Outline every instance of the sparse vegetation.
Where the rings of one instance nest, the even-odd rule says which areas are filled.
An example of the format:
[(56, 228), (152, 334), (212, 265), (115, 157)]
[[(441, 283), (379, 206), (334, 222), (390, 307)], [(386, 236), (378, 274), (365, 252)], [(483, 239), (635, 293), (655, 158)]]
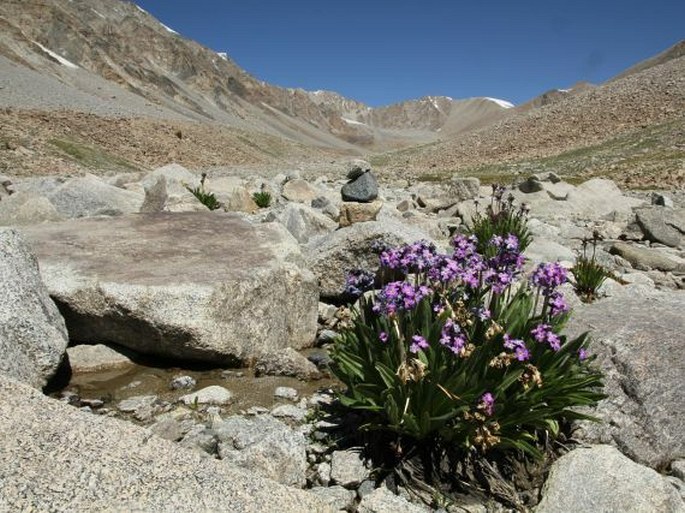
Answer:
[[(595, 231), (592, 237), (583, 239), (582, 244), (582, 255), (578, 256), (574, 265), (571, 271), (574, 277), (575, 281), (574, 287), (579, 297), (585, 302), (593, 302), (597, 297), (598, 289), (611, 274), (605, 267), (596, 261), (596, 246), (601, 237), (599, 233)], [(588, 257), (588, 246), (592, 244), (592, 253)]]
[(270, 206), (272, 198), (271, 194), (267, 191), (261, 191), (253, 193), (252, 198), (259, 208), (266, 208)]
[(472, 220), (472, 225), (468, 232), (478, 240), (478, 251), (483, 254), (493, 251), (489, 243), (495, 236), (504, 237), (510, 234), (516, 237), (521, 251), (525, 250), (533, 239), (527, 226), (528, 208), (524, 203), (518, 207), (514, 206), (514, 196), (510, 194), (505, 198), (506, 189), (502, 185), (493, 184), (491, 199), (484, 212), (479, 210)]
[(56, 148), (80, 165), (88, 168), (112, 170), (110, 169), (117, 168), (129, 171), (137, 171), (138, 169), (135, 165), (120, 157), (113, 155), (98, 147), (89, 145), (72, 139), (49, 139), (49, 144)]
[(205, 190), (205, 182), (207, 177), (207, 173), (203, 173), (201, 178), (200, 185), (196, 187), (191, 187), (186, 184), (186, 189), (190, 192), (204, 205), (211, 211), (216, 210), (222, 207), (222, 205), (217, 199), (214, 194)]

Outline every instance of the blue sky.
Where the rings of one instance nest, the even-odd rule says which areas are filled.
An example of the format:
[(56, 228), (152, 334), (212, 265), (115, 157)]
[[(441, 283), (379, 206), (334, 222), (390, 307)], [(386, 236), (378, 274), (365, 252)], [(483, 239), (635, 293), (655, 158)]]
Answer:
[(225, 51), (237, 64), (258, 78), (278, 86), (332, 90), (375, 107), (427, 95), (442, 95), (460, 98), (491, 96), (519, 104), (550, 89), (569, 87), (579, 80), (601, 83), (635, 63), (659, 53), (685, 37), (685, 0), (582, 0), (548, 1), (372, 0), (136, 0), (137, 4), (183, 35), (217, 51)]

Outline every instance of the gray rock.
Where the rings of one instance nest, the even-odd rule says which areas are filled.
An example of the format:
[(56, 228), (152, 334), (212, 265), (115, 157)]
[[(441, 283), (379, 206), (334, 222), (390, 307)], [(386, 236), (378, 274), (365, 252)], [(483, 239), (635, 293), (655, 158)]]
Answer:
[(144, 213), (167, 212), (202, 212), (207, 210), (187, 188), (199, 185), (200, 177), (177, 164), (171, 164), (156, 169), (145, 176), (141, 182), (145, 192), (145, 199), (140, 211)]
[(324, 461), (324, 462), (319, 463), (316, 467), (317, 476), (318, 482), (324, 486), (328, 486), (330, 482), (331, 478), (331, 467), (330, 463)]
[(68, 342), (68, 336), (64, 321), (57, 308), (49, 296), (46, 288), (41, 279), (37, 261), (23, 237), (16, 230), (3, 228), (0, 232), (0, 284), (3, 292), (0, 301), (0, 372), (39, 388), (44, 386), (49, 378), (54, 375), (64, 355)]
[(268, 415), (261, 415), (251, 418), (232, 416), (214, 427), (219, 441), (219, 456), (231, 464), (246, 468), (282, 483), (293, 486), (303, 486), (306, 481), (305, 473), (307, 469), (306, 448), (306, 441), (303, 434), (293, 430), (280, 421)]
[(275, 389), (274, 393), (274, 397), (278, 398), (291, 400), (293, 401), (297, 400), (299, 394), (298, 394), (297, 390), (291, 387), (280, 386)]
[(290, 419), (295, 421), (300, 422), (304, 420), (307, 414), (306, 410), (297, 406), (289, 404), (283, 404), (275, 407), (271, 410), (271, 415), (277, 418), (283, 418)]
[(164, 405), (156, 396), (152, 395), (146, 396), (136, 396), (120, 401), (117, 406), (121, 412), (130, 414), (136, 419), (142, 422), (148, 422), (161, 412)]
[(83, 177), (71, 179), (50, 193), (48, 198), (60, 214), (68, 218), (74, 218), (96, 216), (116, 216), (139, 212), (145, 198), (140, 194), (118, 188), (108, 184), (96, 176), (88, 174)]
[(54, 206), (46, 197), (28, 192), (19, 192), (4, 198), (0, 202), (0, 225), (7, 225), (18, 226), (63, 220), (64, 216), (60, 214)]
[(158, 420), (148, 428), (153, 433), (157, 436), (166, 440), (173, 441), (180, 441), (183, 437), (194, 425), (194, 421), (190, 420), (181, 420), (173, 418), (166, 418)]
[(580, 305), (576, 307), (568, 325), (568, 331), (572, 336), (591, 329), (593, 340), (590, 351), (598, 353), (598, 360), (605, 374), (605, 392), (607, 396), (591, 414), (600, 418), (601, 423), (583, 422), (576, 436), (593, 443), (609, 443), (617, 445), (624, 454), (641, 463), (657, 468), (685, 454), (685, 439), (682, 435), (682, 427), (685, 423), (685, 403), (682, 399), (682, 377), (685, 373), (685, 347), (682, 343), (682, 335), (685, 330), (682, 292), (661, 293), (655, 290), (648, 294), (645, 289), (632, 289), (635, 293), (604, 299), (589, 305)]
[(519, 185), (518, 188), (521, 192), (528, 194), (542, 191), (544, 188), (543, 184), (540, 179), (536, 176), (531, 176)]
[(348, 170), (346, 175), (348, 179), (353, 180), (357, 178), (363, 174), (371, 171), (371, 165), (367, 161), (360, 159), (353, 159), (348, 166)]
[(246, 472), (230, 464), (212, 459), (151, 435), (150, 431), (126, 422), (81, 412), (72, 407), (44, 396), (40, 392), (0, 375), (0, 474), (0, 511), (145, 511), (150, 513), (176, 511), (219, 511), (228, 510), (249, 513), (272, 511), (295, 513), (332, 511), (325, 503), (313, 495), (277, 484), (252, 472)]
[(611, 512), (634, 513), (654, 512), (673, 513), (685, 511), (685, 505), (676, 490), (663, 477), (653, 470), (635, 463), (623, 455), (613, 447), (599, 445), (593, 447), (576, 449), (565, 455), (553, 464), (542, 492), (543, 498), (536, 509), (536, 513), (596, 512)]
[(661, 207), (652, 207), (636, 209), (636, 220), (642, 231), (645, 239), (673, 247), (683, 246), (685, 243), (685, 209), (677, 209)]
[(356, 497), (354, 491), (348, 490), (341, 486), (332, 486), (330, 487), (315, 487), (309, 490), (312, 495), (316, 496), (330, 506), (333, 510), (338, 511), (344, 510), (348, 511), (353, 507)]
[(345, 450), (343, 451), (334, 451), (331, 456), (331, 481), (347, 488), (352, 488), (357, 486), (363, 481), (369, 477), (370, 471), (366, 466), (362, 456), (358, 450)]
[(247, 188), (244, 180), (239, 177), (230, 176), (208, 179), (206, 179), (205, 186), (206, 191), (213, 193), (217, 199), (227, 211), (250, 213), (256, 212), (259, 208)]
[(654, 192), (651, 196), (651, 204), (654, 205), (661, 206), (669, 208), (673, 208), (674, 206), (673, 200), (668, 196), (664, 194)]
[(169, 388), (172, 390), (187, 389), (192, 389), (197, 385), (197, 381), (193, 377), (186, 375), (180, 375), (182, 376), (177, 376), (172, 379), (169, 384)]
[(655, 269), (667, 272), (676, 270), (681, 271), (685, 271), (685, 263), (677, 261), (661, 251), (662, 250), (616, 241), (612, 245), (609, 251), (612, 254), (619, 255), (630, 263), (635, 268), (641, 270), (646, 270)]
[(31, 227), (27, 233), (37, 251), (43, 276), (52, 295), (63, 306), (71, 339), (78, 341), (100, 340), (131, 348), (138, 352), (174, 358), (186, 358), (217, 363), (234, 363), (236, 359), (245, 360), (267, 351), (287, 347), (302, 348), (315, 342), (318, 291), (312, 274), (304, 268), (299, 246), (281, 225), (274, 223), (251, 225), (235, 215), (205, 211), (201, 213), (152, 214), (65, 222)]
[(673, 475), (681, 480), (685, 480), (685, 459), (680, 459), (671, 463), (671, 470)]
[(201, 451), (208, 454), (215, 454), (218, 446), (218, 442), (215, 431), (199, 424), (197, 424), (187, 432), (179, 443), (183, 447)]
[(95, 345), (79, 345), (67, 348), (67, 353), (69, 357), (69, 362), (72, 372), (76, 373), (99, 372), (106, 370), (116, 369), (120, 369), (133, 366), (134, 362), (127, 356), (119, 351), (101, 344)]
[(530, 261), (535, 263), (544, 262), (563, 261), (572, 262), (576, 259), (574, 252), (566, 247), (554, 241), (535, 237), (526, 250), (525, 255)]
[(359, 269), (377, 270), (379, 266), (378, 255), (372, 250), (372, 244), (377, 241), (393, 246), (428, 238), (426, 234), (420, 230), (412, 227), (408, 227), (397, 220), (386, 220), (374, 222), (359, 223), (323, 236), (312, 239), (307, 245), (304, 250), (309, 269), (314, 273), (319, 282), (321, 298), (337, 298), (343, 293), (347, 274), (350, 270)]
[(409, 190), (415, 198), (418, 205), (430, 212), (436, 212), (447, 209), (460, 202), (474, 198), (478, 196), (480, 187), (479, 179), (454, 176), (451, 180), (440, 183), (424, 183), (410, 187)]
[(321, 375), (315, 365), (304, 356), (292, 348), (284, 348), (286, 349), (260, 354), (257, 358), (255, 364), (255, 372), (256, 376), (268, 375), (277, 376), (287, 376), (294, 377), (305, 380), (319, 379)]
[(320, 192), (313, 186), (304, 180), (300, 179), (294, 179), (287, 182), (283, 185), (282, 194), (287, 200), (300, 203), (309, 204), (316, 198), (320, 196)]
[(377, 489), (372, 493), (365, 496), (361, 501), (357, 509), (358, 513), (425, 513), (429, 510), (421, 506), (411, 503), (405, 499), (394, 494), (386, 488), (381, 487)]
[(341, 190), (341, 193), (343, 201), (367, 203), (375, 200), (378, 196), (378, 184), (376, 179), (372, 173), (369, 171), (363, 173), (343, 186)]
[(234, 394), (229, 390), (223, 387), (216, 385), (211, 385), (195, 392), (182, 396), (180, 399), (184, 404), (189, 405), (200, 404), (204, 405), (206, 404), (222, 406), (230, 404), (233, 400)]
[(310, 238), (331, 232), (338, 227), (337, 223), (325, 215), (318, 212), (312, 208), (302, 204), (289, 203), (281, 213), (277, 216), (277, 220), (284, 225), (297, 241), (302, 244), (306, 243)]

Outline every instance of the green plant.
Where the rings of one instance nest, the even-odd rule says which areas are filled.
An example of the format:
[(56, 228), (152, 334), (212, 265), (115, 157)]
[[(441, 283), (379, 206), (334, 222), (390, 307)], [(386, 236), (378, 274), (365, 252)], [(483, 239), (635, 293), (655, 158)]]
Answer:
[(194, 188), (187, 185), (185, 185), (186, 189), (190, 192), (204, 205), (211, 211), (216, 210), (222, 207), (222, 205), (217, 199), (214, 194), (205, 190), (205, 183), (207, 175), (206, 173), (202, 173), (200, 185)]
[(271, 194), (267, 191), (261, 191), (253, 193), (252, 198), (259, 208), (266, 208), (270, 205), (272, 198)]
[[(602, 238), (596, 230), (591, 237), (582, 239), (582, 255), (577, 258), (575, 263), (571, 270), (575, 280), (574, 288), (581, 299), (585, 302), (591, 302), (596, 299), (599, 287), (603, 284), (606, 279), (611, 276), (611, 272), (602, 265), (596, 261), (596, 244)], [(588, 258), (588, 245), (592, 243), (592, 254)]]
[(509, 234), (514, 235), (518, 240), (520, 251), (524, 251), (533, 239), (527, 226), (528, 208), (525, 203), (515, 208), (513, 195), (509, 194), (506, 199), (504, 198), (505, 188), (493, 183), (490, 202), (483, 213), (478, 209), (467, 232), (477, 238), (477, 250), (482, 254), (493, 249), (488, 245), (494, 235), (505, 237)]
[[(342, 332), (332, 351), (332, 371), (348, 388), (340, 398), (344, 406), (367, 413), (366, 429), (392, 433), (397, 437), (396, 448), (405, 444), (433, 451), (448, 447), (465, 452), (515, 449), (540, 458), (542, 439), (558, 435), (561, 421), (591, 418), (575, 409), (579, 406), (591, 406), (603, 397), (601, 375), (590, 363), (587, 333), (572, 340), (560, 333), (568, 316), (567, 307), (557, 287), (566, 281), (566, 270), (556, 263), (537, 266), (529, 280), (522, 280), (523, 259), (518, 239), (512, 233), (504, 237), (496, 235), (483, 244), (473, 236), (458, 235), (453, 242), (453, 254), (442, 254), (426, 241), (380, 252), (381, 276), (401, 275), (400, 279), (359, 297), (351, 327)], [(374, 284), (367, 273), (354, 273), (349, 280), (347, 290), (362, 293)]]

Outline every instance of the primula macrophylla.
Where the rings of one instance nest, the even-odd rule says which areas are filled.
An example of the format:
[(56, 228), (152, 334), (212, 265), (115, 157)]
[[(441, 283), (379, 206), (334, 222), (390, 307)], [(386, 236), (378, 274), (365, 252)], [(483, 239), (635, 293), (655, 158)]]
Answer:
[[(440, 440), (468, 449), (515, 448), (539, 456), (536, 442), (539, 431), (556, 432), (560, 419), (586, 418), (572, 407), (594, 405), (600, 397), (601, 376), (590, 364), (586, 335), (570, 340), (560, 333), (569, 311), (558, 287), (566, 281), (567, 271), (558, 263), (539, 265), (528, 279), (523, 273), (524, 259), (518, 237), (509, 233), (490, 234), (480, 253), (476, 236), (457, 235), (452, 241), (453, 250), (449, 254), (440, 253), (435, 246), (424, 241), (379, 251), (380, 269), (375, 278), (393, 277), (376, 291), (358, 299), (353, 326), (341, 334), (332, 351), (333, 371), (348, 386), (341, 403), (373, 415), (368, 425), (394, 432), (415, 441)], [(373, 284), (371, 275), (356, 274), (348, 283), (361, 291), (360, 283)]]

